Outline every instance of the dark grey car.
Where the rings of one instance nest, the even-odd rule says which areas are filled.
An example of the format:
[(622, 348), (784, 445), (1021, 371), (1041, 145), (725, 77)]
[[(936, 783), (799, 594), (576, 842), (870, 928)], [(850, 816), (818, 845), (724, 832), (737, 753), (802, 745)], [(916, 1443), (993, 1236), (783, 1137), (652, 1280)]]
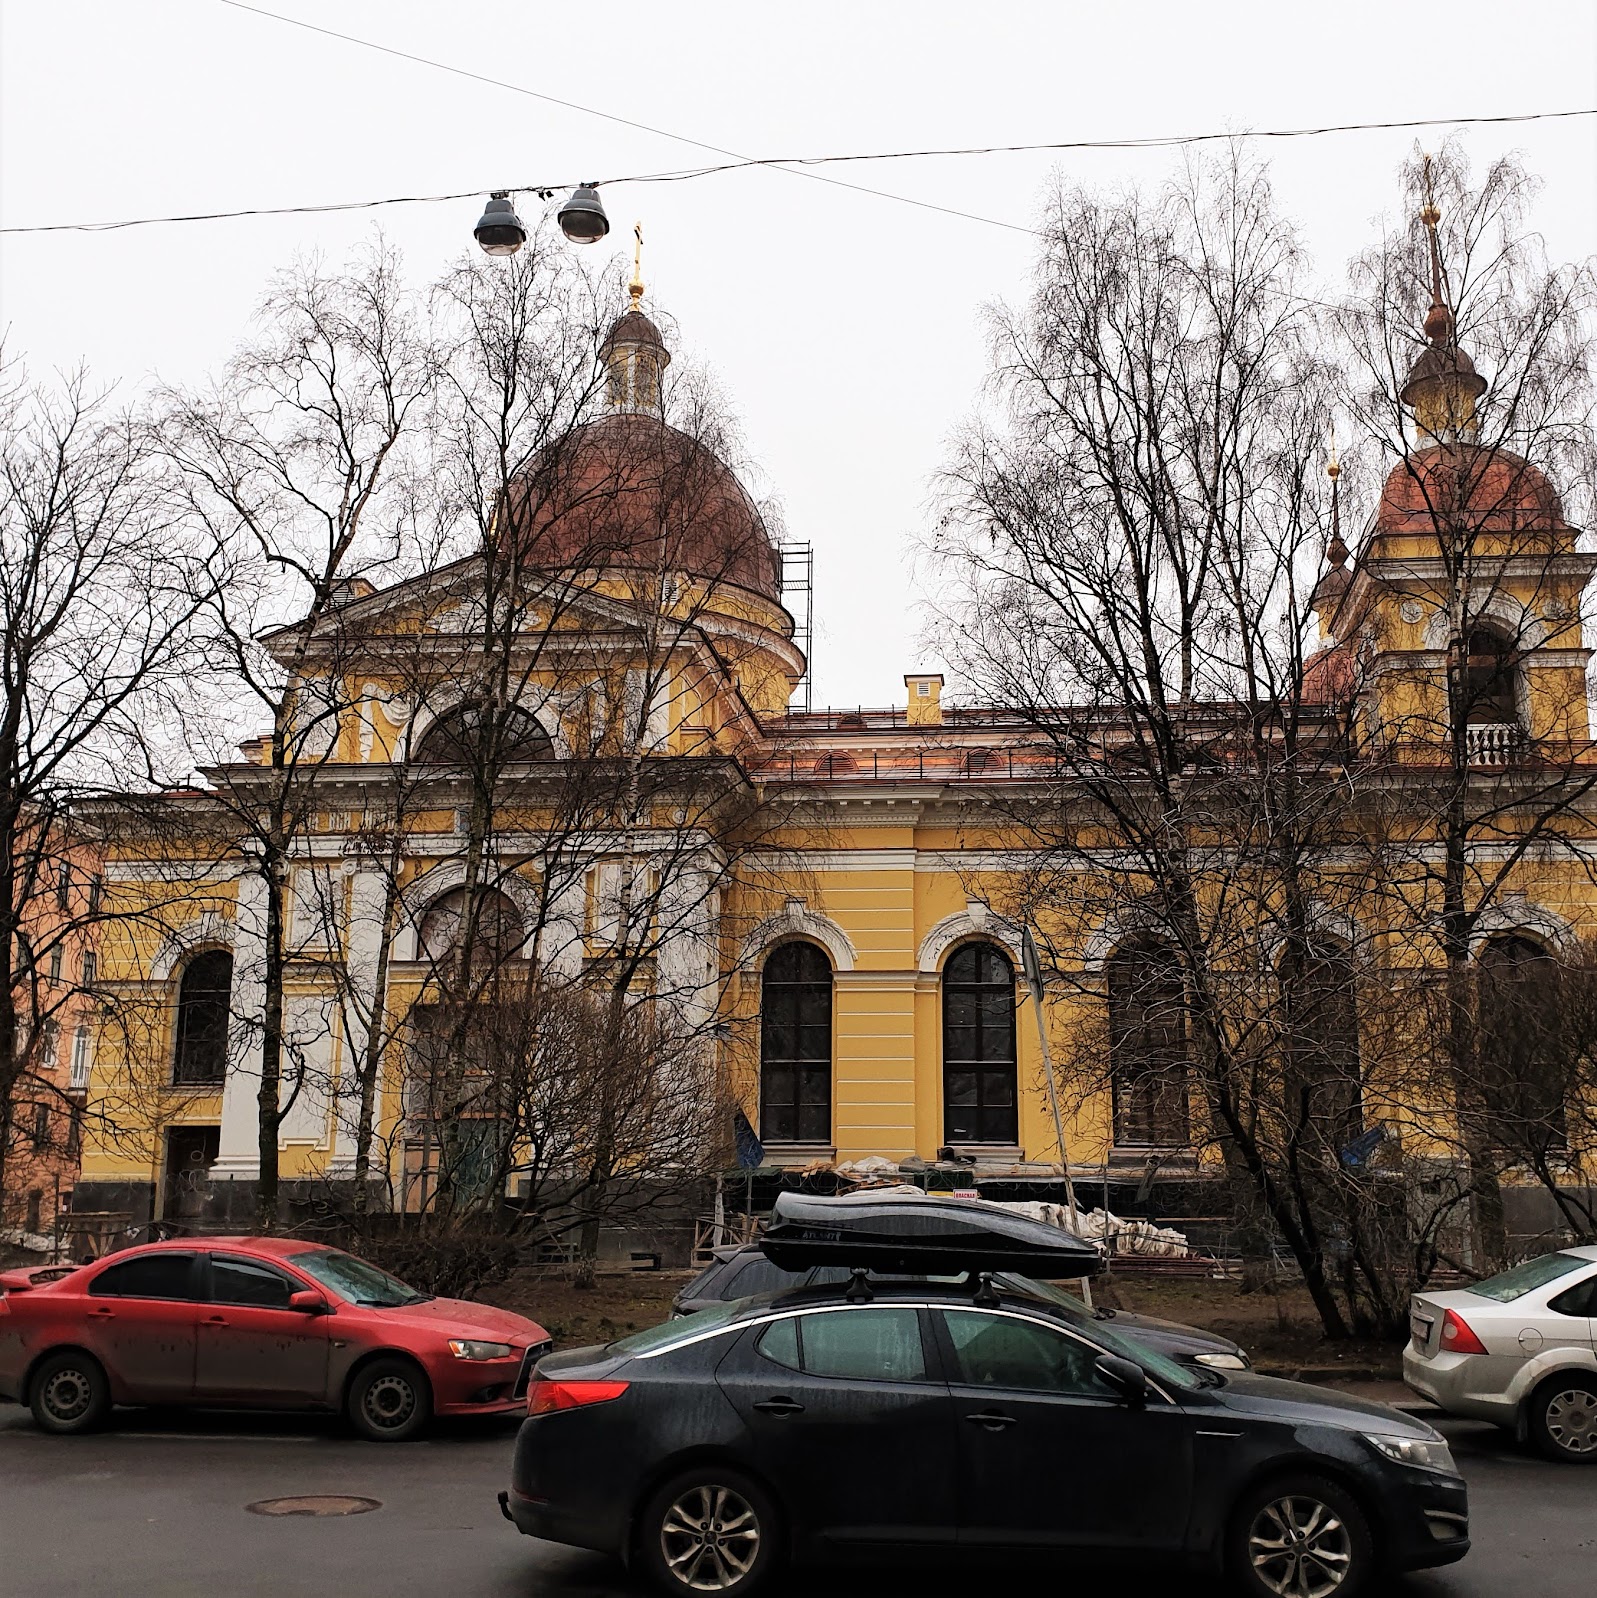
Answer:
[[(715, 1260), (681, 1290), (673, 1302), (673, 1315), (683, 1316), (713, 1305), (756, 1294), (806, 1286), (845, 1285), (850, 1279), (850, 1269), (837, 1265), (821, 1265), (798, 1271), (783, 1269), (766, 1257), (757, 1244), (724, 1246), (715, 1250)], [(1248, 1371), (1252, 1365), (1245, 1351), (1229, 1338), (1189, 1325), (1127, 1312), (1099, 1309), (1095, 1317), (1150, 1349), (1186, 1364), (1233, 1371)], [(1018, 1293), (1035, 1286), (1018, 1277), (1000, 1277), (1009, 1290)], [(1065, 1302), (1081, 1309), (1074, 1297)]]

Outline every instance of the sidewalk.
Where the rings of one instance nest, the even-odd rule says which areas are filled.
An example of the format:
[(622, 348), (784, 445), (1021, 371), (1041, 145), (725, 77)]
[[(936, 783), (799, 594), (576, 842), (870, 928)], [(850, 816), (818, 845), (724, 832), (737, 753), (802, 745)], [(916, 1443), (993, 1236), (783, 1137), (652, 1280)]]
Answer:
[(1354, 1376), (1328, 1376), (1321, 1378), (1305, 1373), (1300, 1379), (1324, 1386), (1353, 1398), (1385, 1404), (1416, 1415), (1429, 1418), (1443, 1413), (1440, 1408), (1414, 1392), (1400, 1381), (1387, 1378), (1370, 1379)]

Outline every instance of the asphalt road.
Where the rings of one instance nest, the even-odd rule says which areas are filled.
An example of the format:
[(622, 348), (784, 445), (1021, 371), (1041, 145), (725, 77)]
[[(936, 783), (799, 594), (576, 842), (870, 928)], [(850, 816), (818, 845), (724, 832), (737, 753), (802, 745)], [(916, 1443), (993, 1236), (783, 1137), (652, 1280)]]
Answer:
[[(363, 1444), (328, 1424), (301, 1419), (118, 1413), (110, 1431), (77, 1440), (39, 1435), (23, 1410), (0, 1404), (0, 1595), (7, 1598), (386, 1598), (414, 1594), (440, 1598), (636, 1598), (645, 1590), (606, 1559), (521, 1538), (500, 1515), (494, 1495), (505, 1482), (512, 1429), (452, 1429), (428, 1441), (399, 1446)], [(1392, 1584), (1390, 1598), (1591, 1598), (1597, 1561), (1597, 1470), (1555, 1466), (1521, 1452), (1490, 1427), (1448, 1421), (1446, 1429), (1471, 1486), (1474, 1548), (1463, 1564)], [(782, 1585), (790, 1598), (918, 1583), (958, 1589), (972, 1579), (943, 1570), (917, 1577), (899, 1565), (889, 1578), (878, 1573), (797, 1575)], [(268, 1518), (246, 1510), (255, 1500), (309, 1494), (347, 1494), (379, 1499), (379, 1510), (340, 1519)], [(1142, 1590), (1129, 1579), (1120, 1592)]]

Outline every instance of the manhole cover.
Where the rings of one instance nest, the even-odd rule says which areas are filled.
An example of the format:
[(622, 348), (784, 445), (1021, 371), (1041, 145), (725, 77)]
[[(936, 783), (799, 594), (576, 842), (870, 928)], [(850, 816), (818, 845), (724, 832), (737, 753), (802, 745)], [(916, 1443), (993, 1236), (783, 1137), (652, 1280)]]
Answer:
[(382, 1508), (380, 1501), (368, 1497), (339, 1495), (312, 1495), (261, 1500), (246, 1506), (249, 1512), (270, 1516), (338, 1517), (361, 1514)]

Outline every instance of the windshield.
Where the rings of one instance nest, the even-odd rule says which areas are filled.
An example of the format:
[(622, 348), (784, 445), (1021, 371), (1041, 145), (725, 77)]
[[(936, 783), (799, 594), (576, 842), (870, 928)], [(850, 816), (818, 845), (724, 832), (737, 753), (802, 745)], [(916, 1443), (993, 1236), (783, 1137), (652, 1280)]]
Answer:
[(417, 1292), (403, 1282), (365, 1261), (335, 1250), (317, 1249), (287, 1256), (293, 1265), (347, 1300), (367, 1307), (396, 1307), (428, 1301), (433, 1295)]
[(1466, 1291), (1505, 1304), (1591, 1263), (1575, 1255), (1555, 1253), (1524, 1262), (1506, 1271), (1470, 1286)]
[[(1190, 1391), (1202, 1384), (1198, 1373), (1103, 1322), (1095, 1319), (1080, 1298), (1052, 1284), (1008, 1273), (998, 1281), (1000, 1286), (1013, 1283), (1015, 1287), (1035, 1297), (1067, 1311), (1085, 1334), (1108, 1350), (1142, 1365), (1149, 1373), (1168, 1386)], [(1218, 1373), (1204, 1372), (1206, 1379)]]
[(712, 1304), (702, 1309), (635, 1333), (607, 1344), (604, 1351), (609, 1354), (639, 1355), (649, 1353), (731, 1322), (743, 1306), (744, 1300), (733, 1299)]

